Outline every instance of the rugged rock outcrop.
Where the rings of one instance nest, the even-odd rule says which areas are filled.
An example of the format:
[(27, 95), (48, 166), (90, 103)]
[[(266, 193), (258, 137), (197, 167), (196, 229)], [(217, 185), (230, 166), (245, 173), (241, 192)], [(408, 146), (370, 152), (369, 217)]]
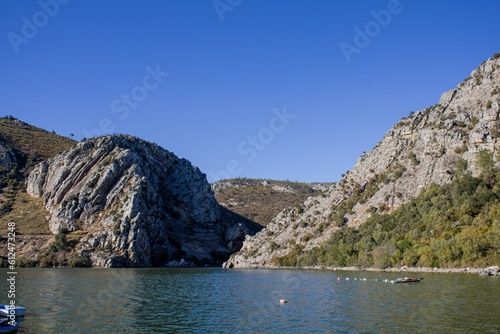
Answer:
[[(156, 266), (182, 260), (200, 265), (215, 263), (235, 249), (233, 240), (226, 240), (227, 230), (232, 230), (237, 220), (228, 219), (228, 213), (223, 214), (204, 175), (187, 160), (178, 158), (172, 153), (154, 144), (129, 136), (119, 135), (101, 137), (84, 141), (72, 148), (36, 166), (30, 174), (27, 183), (27, 192), (32, 196), (43, 197), (45, 206), (49, 213), (49, 225), (52, 232), (57, 234), (64, 230), (71, 232), (79, 231), (82, 236), (75, 248), (80, 255), (89, 257), (94, 266)], [(255, 227), (250, 225), (244, 233), (253, 233)]]
[(488, 267), (481, 270), (479, 274), (481, 275), (479, 276), (500, 276), (500, 267), (498, 266), (490, 266), (492, 267)]
[(24, 211), (30, 211), (29, 206), (35, 203), (29, 203), (31, 198), (24, 193), (24, 186), (27, 175), (33, 166), (71, 147), (76, 142), (70, 139), (28, 124), (17, 119), (12, 116), (0, 117), (0, 234), (6, 234), (8, 223), (15, 223), (17, 234), (34, 235), (48, 232), (48, 228), (40, 226), (39, 222), (45, 222), (45, 214), (40, 216), (30, 213), (28, 218)]
[(16, 162), (16, 158), (14, 153), (11, 148), (7, 147), (7, 145), (6, 145), (0, 141), (0, 166), (8, 166), (13, 163)]
[(457, 161), (464, 159), (473, 175), (477, 175), (476, 153), (486, 149), (498, 156), (500, 132), (500, 58), (497, 54), (474, 70), (468, 78), (455, 88), (443, 94), (438, 104), (421, 111), (413, 112), (391, 128), (374, 148), (360, 157), (354, 167), (323, 195), (307, 199), (301, 206), (283, 211), (262, 231), (253, 237), (247, 237), (242, 249), (227, 262), (225, 266), (246, 267), (272, 266), (273, 257), (287, 255), (295, 248), (306, 251), (328, 239), (333, 231), (342, 225), (357, 227), (368, 219), (374, 212), (387, 213), (407, 202), (432, 183), (443, 184), (450, 182), (455, 172)]

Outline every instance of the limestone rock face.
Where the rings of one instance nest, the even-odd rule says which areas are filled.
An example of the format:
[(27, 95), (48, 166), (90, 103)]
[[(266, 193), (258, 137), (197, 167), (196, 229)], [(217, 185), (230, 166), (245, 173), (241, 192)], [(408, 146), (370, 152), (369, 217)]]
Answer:
[(479, 274), (481, 275), (479, 276), (500, 276), (500, 267), (498, 266), (490, 266), (492, 267), (488, 267), (481, 270)]
[(1, 142), (0, 143), (0, 166), (7, 166), (16, 161), (16, 158), (14, 152), (9, 148)]
[(55, 234), (63, 230), (78, 231), (83, 235), (76, 247), (79, 253), (90, 258), (94, 266), (156, 266), (184, 259), (199, 264), (212, 264), (212, 252), (227, 253), (233, 251), (227, 246), (226, 233), (235, 223), (221, 220), (221, 208), (216, 201), (205, 175), (185, 159), (180, 159), (170, 152), (154, 144), (129, 136), (120, 135), (99, 137), (81, 142), (71, 149), (36, 166), (29, 176), (27, 183), (27, 191), (31, 196), (42, 197), (49, 214), (50, 230)]
[[(334, 184), (321, 196), (309, 198), (300, 206), (282, 211), (264, 230), (252, 237), (247, 236), (241, 251), (233, 255), (226, 266), (243, 267), (262, 267), (273, 266), (272, 261), (274, 257), (289, 254), (295, 247), (305, 251), (328, 239), (333, 231), (344, 224), (354, 227), (358, 226), (367, 220), (373, 212), (388, 213), (417, 196), (419, 192), (433, 183), (444, 184), (451, 181), (456, 169), (456, 163), (461, 159), (467, 160), (469, 171), (476, 176), (479, 172), (475, 164), (477, 151), (490, 150), (498, 157), (500, 130), (500, 57), (493, 57), (479, 66), (469, 77), (455, 88), (443, 94), (438, 104), (409, 115), (391, 128), (374, 148), (360, 157), (355, 165), (338, 183)], [(359, 198), (356, 203), (348, 203), (351, 198)]]

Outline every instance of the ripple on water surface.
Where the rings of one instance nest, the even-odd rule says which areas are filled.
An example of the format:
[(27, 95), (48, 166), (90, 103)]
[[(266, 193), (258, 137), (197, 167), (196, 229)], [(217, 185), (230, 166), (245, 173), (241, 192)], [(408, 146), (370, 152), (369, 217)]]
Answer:
[[(210, 268), (196, 269), (26, 269), (18, 271), (16, 303), (28, 307), (28, 315), (21, 322), (19, 333), (264, 333), (274, 332), (306, 333), (378, 333), (401, 332), (438, 333), (500, 333), (500, 321), (497, 313), (500, 293), (500, 279), (460, 274), (418, 274), (424, 278), (423, 283), (401, 284), (383, 283), (384, 278), (395, 279), (399, 275), (392, 273), (337, 272), (306, 270), (227, 270)], [(0, 288), (7, 292), (7, 280), (1, 280)], [(280, 304), (280, 299), (287, 299), (287, 304)]]

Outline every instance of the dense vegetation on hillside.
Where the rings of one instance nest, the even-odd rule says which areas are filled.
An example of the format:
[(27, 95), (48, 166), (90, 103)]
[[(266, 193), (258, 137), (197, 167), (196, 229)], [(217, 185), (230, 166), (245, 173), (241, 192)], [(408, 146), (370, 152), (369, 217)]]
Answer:
[(274, 263), (281, 266), (345, 266), (376, 267), (380, 268), (406, 266), (443, 267), (481, 267), (493, 264), (500, 264), (500, 171), (495, 168), (492, 154), (488, 151), (480, 151), (477, 156), (477, 164), (481, 170), (480, 177), (473, 177), (467, 170), (467, 163), (462, 159), (458, 164), (454, 182), (442, 186), (432, 185), (418, 197), (389, 214), (375, 214), (357, 229), (344, 226), (335, 231), (327, 242), (307, 252), (303, 252), (302, 246), (297, 245), (289, 255), (273, 258)]

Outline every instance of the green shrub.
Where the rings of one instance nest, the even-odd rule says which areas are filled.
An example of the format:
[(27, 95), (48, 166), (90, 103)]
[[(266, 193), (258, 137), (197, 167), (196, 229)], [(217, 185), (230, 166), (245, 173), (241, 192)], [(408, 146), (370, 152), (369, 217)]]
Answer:
[(472, 177), (467, 168), (466, 160), (458, 160), (454, 181), (443, 186), (432, 185), (413, 200), (403, 205), (389, 214), (374, 214), (357, 229), (343, 226), (333, 232), (329, 240), (306, 252), (295, 248), (287, 255), (273, 258), (273, 263), (282, 266), (311, 265), (332, 266), (367, 266), (371, 265), (382, 268), (393, 266), (462, 267), (482, 267), (487, 265), (500, 263), (500, 184), (497, 185), (497, 178), (500, 182), (500, 172), (495, 167), (492, 152), (482, 151), (478, 153), (476, 163), (481, 172), (480, 177)]
[(68, 250), (69, 245), (67, 240), (66, 233), (61, 232), (55, 236), (55, 240), (54, 241), (50, 246), (50, 251), (53, 252), (65, 251)]
[(92, 265), (91, 261), (88, 257), (79, 255), (71, 255), (68, 260), (68, 263), (70, 267), (78, 267), (76, 268), (91, 267)]
[(31, 259), (21, 258), (17, 258), (16, 261), (16, 267), (35, 267), (37, 264), (37, 262)]

